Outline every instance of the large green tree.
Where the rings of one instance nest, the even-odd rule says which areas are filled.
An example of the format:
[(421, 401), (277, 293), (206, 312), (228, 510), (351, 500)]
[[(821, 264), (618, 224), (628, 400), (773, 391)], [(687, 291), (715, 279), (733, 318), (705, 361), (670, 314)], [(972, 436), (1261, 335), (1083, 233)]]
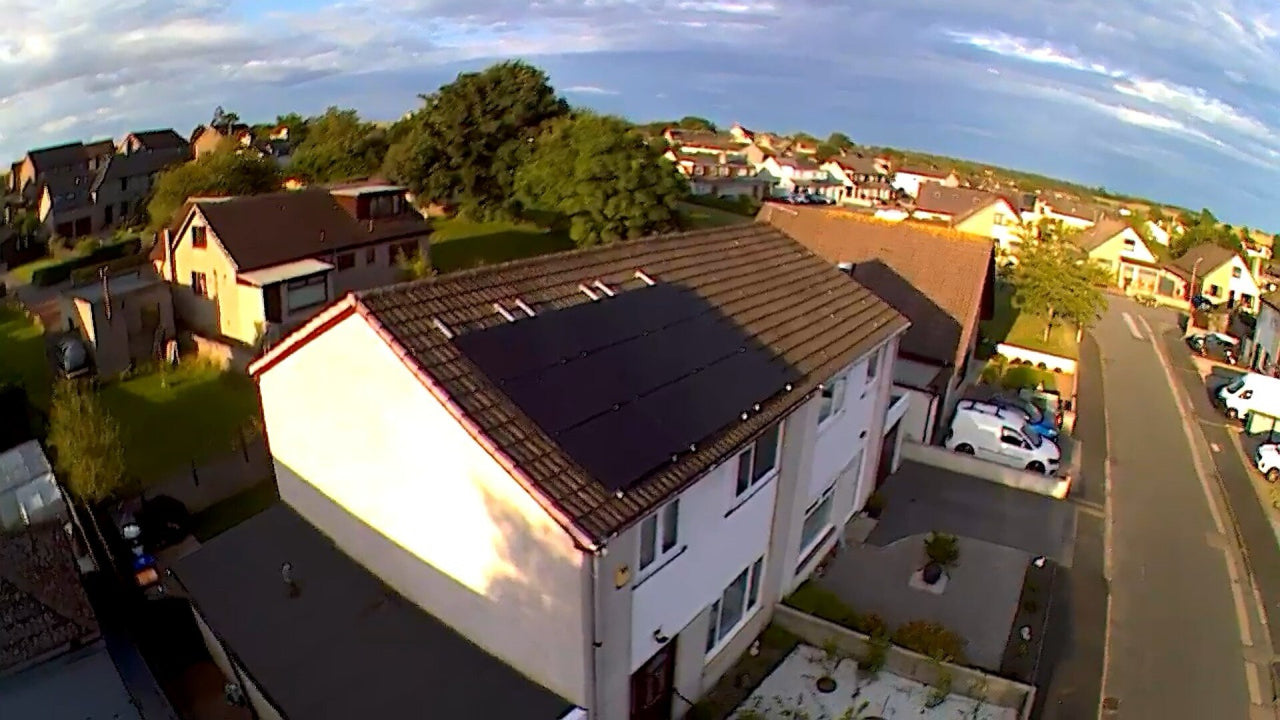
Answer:
[(385, 169), (393, 179), (407, 185), (424, 200), (458, 206), (465, 213), (479, 217), (508, 215), (517, 210), (512, 193), (515, 172), (544, 124), (567, 113), (567, 103), (557, 97), (544, 72), (523, 62), (513, 61), (494, 65), (481, 72), (460, 74), (455, 81), (422, 98), (425, 104), (404, 121), (405, 128), (394, 133), (402, 136), (388, 153)]
[(671, 163), (667, 162), (621, 119), (585, 113), (557, 121), (538, 139), (531, 155), (516, 174), (515, 183), (518, 196), (528, 207), (556, 212), (568, 217), (571, 238), (580, 246), (587, 246), (676, 229), (677, 202), (688, 191), (685, 183)]
[(711, 132), (717, 132), (717, 126), (711, 121), (705, 118), (698, 116), (685, 116), (678, 121), (678, 127), (687, 130)]
[(1106, 298), (1099, 287), (1114, 281), (1106, 269), (1089, 260), (1072, 238), (1075, 231), (1063, 228), (1060, 223), (1046, 223), (1036, 228), (1035, 236), (1023, 240), (1017, 263), (1010, 271), (1009, 278), (1013, 288), (1012, 304), (1020, 310), (1042, 318), (1045, 322), (1045, 337), (1046, 341), (1054, 326), (1065, 322), (1081, 329), (1091, 326), (1107, 306)]
[(116, 495), (127, 488), (119, 426), (102, 405), (96, 393), (87, 384), (75, 381), (60, 381), (54, 388), (51, 405), (48, 442), (55, 451), (57, 469), (62, 480), (75, 498), (88, 502), (97, 502)]
[(1243, 250), (1240, 240), (1240, 234), (1230, 226), (1223, 224), (1206, 208), (1197, 213), (1187, 213), (1181, 217), (1186, 229), (1180, 234), (1175, 235), (1171, 241), (1171, 252), (1176, 257), (1180, 257), (1193, 248), (1205, 244), (1215, 244), (1232, 250), (1239, 253)]
[(148, 208), (151, 227), (156, 229), (170, 222), (189, 197), (201, 195), (251, 195), (279, 190), (282, 180), (280, 170), (272, 159), (258, 157), (251, 153), (242, 153), (228, 146), (191, 162), (176, 166), (161, 173), (156, 183)]
[(305, 139), (297, 147), (290, 164), (290, 170), (313, 182), (328, 182), (371, 175), (382, 165), (387, 151), (386, 133), (370, 123), (362, 122), (355, 110), (330, 107), (324, 114), (307, 120)]

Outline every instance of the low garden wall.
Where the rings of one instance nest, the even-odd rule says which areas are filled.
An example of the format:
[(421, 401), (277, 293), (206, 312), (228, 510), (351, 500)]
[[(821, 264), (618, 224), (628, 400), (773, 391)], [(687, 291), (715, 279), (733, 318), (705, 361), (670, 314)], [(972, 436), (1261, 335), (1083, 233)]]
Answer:
[(1059, 373), (1076, 375), (1078, 365), (1077, 361), (1066, 357), (1043, 352), (1005, 343), (999, 343), (996, 347), (995, 353), (1005, 357), (1012, 361), (1019, 361), (1028, 363), (1033, 366)]
[(905, 459), (983, 479), (1009, 487), (1061, 499), (1065, 498), (1072, 482), (1069, 477), (1058, 478), (1024, 471), (979, 459), (973, 456), (955, 452), (939, 447), (925, 445), (913, 442), (903, 442), (900, 456)]
[(229, 369), (238, 372), (246, 372), (248, 364), (253, 360), (255, 354), (252, 349), (220, 340), (192, 334), (190, 337), (197, 357), (213, 362), (222, 369)]
[[(950, 663), (940, 663), (924, 655), (890, 644), (887, 649), (883, 669), (895, 675), (928, 685), (940, 682), (939, 674), (943, 669), (951, 675), (952, 693), (978, 701), (1016, 710), (1022, 720), (1029, 719), (1035, 696), (1034, 687), (974, 669)], [(806, 643), (821, 648), (834, 644), (840, 652), (857, 659), (866, 655), (872, 644), (869, 636), (784, 605), (780, 605), (775, 609), (774, 623), (794, 634)]]

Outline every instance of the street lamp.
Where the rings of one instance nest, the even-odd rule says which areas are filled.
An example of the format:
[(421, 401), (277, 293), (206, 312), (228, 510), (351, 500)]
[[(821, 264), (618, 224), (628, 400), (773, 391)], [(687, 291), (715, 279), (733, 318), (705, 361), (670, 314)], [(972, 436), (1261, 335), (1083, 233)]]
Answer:
[(1191, 305), (1189, 309), (1187, 322), (1185, 330), (1184, 337), (1191, 335), (1194, 327), (1194, 313), (1195, 309), (1193, 301), (1198, 294), (1195, 289), (1195, 284), (1198, 267), (1203, 258), (1197, 258), (1193, 264), (1190, 281), (1188, 287), (1188, 299)]

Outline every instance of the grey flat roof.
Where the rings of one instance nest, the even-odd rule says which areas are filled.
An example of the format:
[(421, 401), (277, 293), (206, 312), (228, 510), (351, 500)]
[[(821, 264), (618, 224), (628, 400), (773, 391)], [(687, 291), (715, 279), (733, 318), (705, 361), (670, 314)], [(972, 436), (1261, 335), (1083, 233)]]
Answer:
[[(179, 561), (174, 570), (191, 595), (202, 617), (264, 694), (290, 720), (346, 720), (350, 718), (453, 717), (553, 720), (566, 714), (572, 704), (525, 677), (390, 589), (284, 503), (279, 503), (218, 537)], [(290, 562), (298, 593), (292, 598), (280, 576), (283, 562)], [(513, 624), (511, 633), (523, 631)]]
[(140, 720), (141, 716), (134, 705), (102, 640), (80, 650), (66, 654), (0, 680), (0, 718), (39, 718), (43, 720)]
[[(163, 283), (160, 278), (150, 277), (136, 272), (108, 278), (109, 287), (112, 294), (118, 296), (144, 289)], [(101, 281), (94, 281), (80, 287), (76, 287), (67, 291), (68, 295), (94, 303), (102, 301), (103, 295)]]

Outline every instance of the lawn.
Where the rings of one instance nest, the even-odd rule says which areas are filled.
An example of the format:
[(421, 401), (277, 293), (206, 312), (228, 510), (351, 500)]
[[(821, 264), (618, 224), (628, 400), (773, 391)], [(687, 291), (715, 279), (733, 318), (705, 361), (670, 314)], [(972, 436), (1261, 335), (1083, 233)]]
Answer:
[(42, 410), (48, 410), (51, 382), (49, 367), (45, 352), (42, 327), (38, 319), (29, 318), (15, 302), (0, 302), (0, 381), (11, 380), (18, 382), (27, 390), (30, 401)]
[(550, 230), (531, 222), (476, 222), (458, 218), (434, 219), (430, 250), (432, 265), (441, 273), (454, 271), (572, 249), (574, 245), (564, 230)]
[(255, 387), (247, 376), (223, 371), (205, 361), (189, 361), (163, 374), (154, 372), (106, 385), (101, 390), (101, 400), (120, 425), (126, 465), (130, 474), (145, 485), (162, 480), (177, 470), (201, 463), (233, 449), (238, 437), (259, 411)]
[(982, 323), (982, 334), (993, 342), (1004, 343), (1074, 359), (1080, 357), (1075, 328), (1065, 324), (1055, 325), (1046, 341), (1044, 334), (1045, 323), (1040, 317), (1020, 312), (1012, 306), (1012, 292), (1008, 285), (998, 285), (995, 294), (995, 305), (992, 319)]
[(194, 515), (192, 519), (192, 533), (202, 543), (250, 518), (274, 504), (280, 498), (274, 479), (269, 478)]
[(744, 224), (752, 222), (753, 218), (719, 209), (691, 203), (681, 203), (679, 208), (681, 225), (685, 230), (694, 230), (735, 225)]

